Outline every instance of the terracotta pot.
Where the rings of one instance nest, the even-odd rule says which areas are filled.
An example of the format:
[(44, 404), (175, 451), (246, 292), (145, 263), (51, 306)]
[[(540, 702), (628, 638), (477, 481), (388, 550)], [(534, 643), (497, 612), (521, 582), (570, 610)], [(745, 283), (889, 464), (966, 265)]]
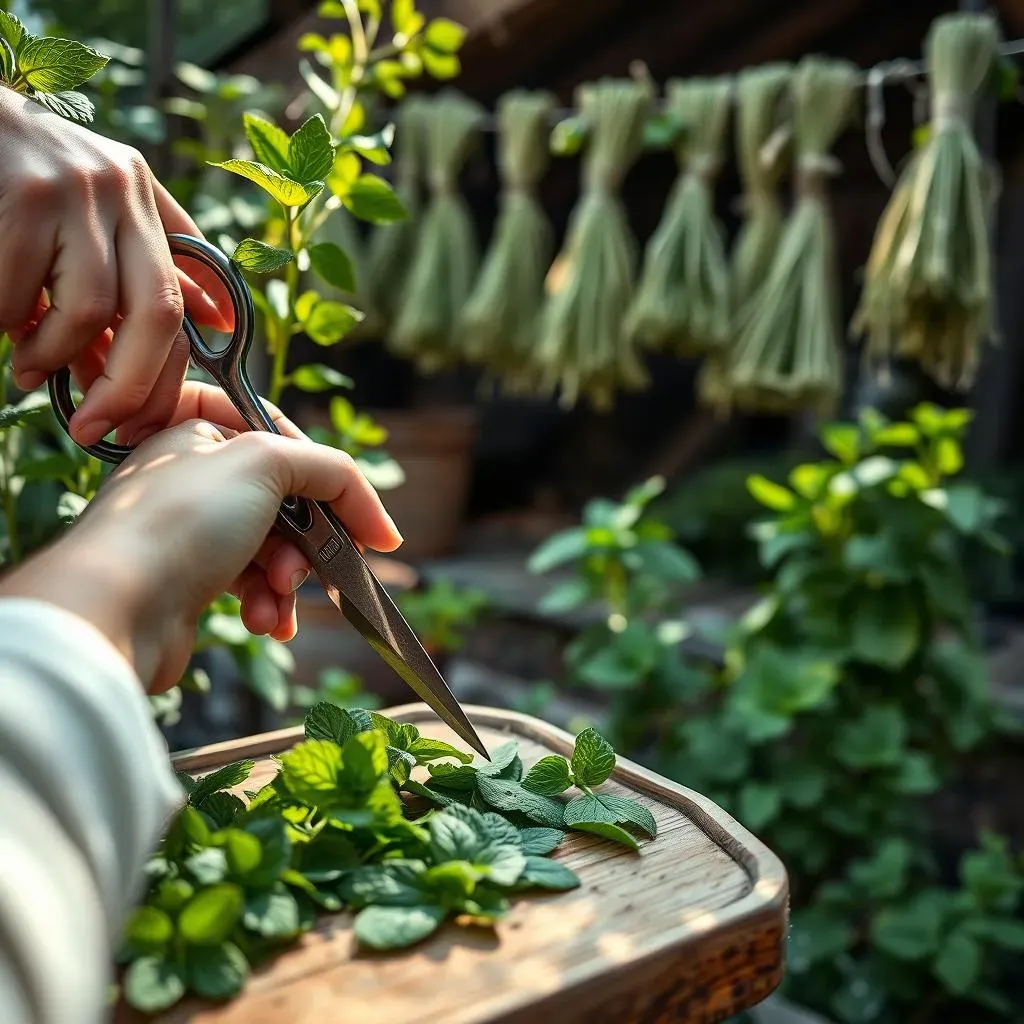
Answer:
[[(479, 417), (474, 408), (453, 406), (408, 410), (365, 410), (389, 432), (383, 448), (398, 462), (406, 476), (402, 486), (382, 492), (383, 501), (405, 539), (400, 551), (403, 558), (424, 559), (444, 556), (456, 549), (463, 523)], [(329, 426), (327, 414), (320, 410), (306, 410), (306, 423)]]

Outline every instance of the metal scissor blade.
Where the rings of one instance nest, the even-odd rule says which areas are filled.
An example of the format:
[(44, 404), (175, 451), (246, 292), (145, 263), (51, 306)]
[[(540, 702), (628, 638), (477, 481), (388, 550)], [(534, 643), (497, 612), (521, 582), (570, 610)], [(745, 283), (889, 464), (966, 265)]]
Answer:
[[(416, 635), (383, 587), (357, 551), (353, 550), (358, 560), (349, 557), (347, 585), (344, 592), (315, 564), (314, 569), (327, 595), (364, 638), (425, 703), (466, 743), (489, 760), (488, 751)], [(351, 580), (358, 567), (359, 582)]]

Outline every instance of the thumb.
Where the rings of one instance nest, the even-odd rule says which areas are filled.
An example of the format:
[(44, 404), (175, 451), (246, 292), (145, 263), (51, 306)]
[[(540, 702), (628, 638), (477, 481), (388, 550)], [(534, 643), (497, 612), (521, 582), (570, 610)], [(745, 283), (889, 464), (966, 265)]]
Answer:
[(288, 496), (299, 496), (327, 503), (354, 540), (380, 552), (394, 551), (402, 542), (402, 537), (375, 490), (348, 453), (304, 439), (294, 438), (263, 431), (246, 431), (225, 443), (251, 449), (265, 475), (269, 477), (281, 500)]

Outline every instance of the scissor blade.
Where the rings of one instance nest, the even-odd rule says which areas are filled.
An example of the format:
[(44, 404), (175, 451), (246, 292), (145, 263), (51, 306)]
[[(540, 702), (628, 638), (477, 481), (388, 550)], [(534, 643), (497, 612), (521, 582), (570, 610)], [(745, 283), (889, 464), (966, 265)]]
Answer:
[(386, 662), (435, 713), (466, 743), (489, 760), (488, 751), (416, 635), (383, 587), (365, 563), (365, 583), (342, 594), (336, 585), (319, 572), (320, 581), (331, 600)]

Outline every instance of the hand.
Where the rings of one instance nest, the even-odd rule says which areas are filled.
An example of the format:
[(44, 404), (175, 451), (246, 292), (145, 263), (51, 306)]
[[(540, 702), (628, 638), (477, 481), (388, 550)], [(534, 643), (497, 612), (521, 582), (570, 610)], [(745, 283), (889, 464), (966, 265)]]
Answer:
[(203, 413), (207, 419), (189, 419), (146, 440), (114, 473), (68, 533), (5, 578), (0, 593), (39, 598), (72, 611), (98, 627), (133, 664), (147, 689), (154, 693), (176, 684), (187, 666), (200, 613), (215, 597), (229, 589), (241, 599), (243, 620), (250, 631), (288, 641), (296, 632), (294, 592), (311, 568), (299, 550), (276, 535), (268, 536), (283, 498), (291, 494), (328, 502), (356, 542), (380, 551), (394, 551), (402, 539), (375, 492), (347, 454), (302, 438), (277, 409), (267, 406), (286, 437), (258, 431), (235, 432), (244, 425), (220, 389), (190, 383), (178, 415)]
[(188, 345), (180, 329), (185, 308), (196, 322), (223, 330), (231, 329), (230, 302), (214, 277), (198, 269), (188, 277), (173, 263), (166, 235), (173, 232), (201, 235), (196, 225), (155, 178), (139, 153), (47, 111), (34, 102), (0, 86), (0, 328), (15, 339), (14, 378), (25, 391), (38, 387), (50, 372), (70, 364), (77, 380), (95, 381), (72, 421), (72, 434), (81, 444), (91, 444), (113, 429), (127, 424), (132, 434), (161, 428), (170, 420), (179, 398), (188, 360)]

